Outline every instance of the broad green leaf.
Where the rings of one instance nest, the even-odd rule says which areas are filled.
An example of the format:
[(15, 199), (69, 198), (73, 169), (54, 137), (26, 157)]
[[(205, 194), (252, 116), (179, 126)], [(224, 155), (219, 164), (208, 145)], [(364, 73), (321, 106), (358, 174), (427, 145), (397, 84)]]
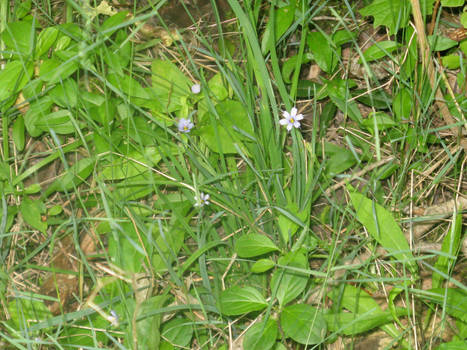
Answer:
[(132, 150), (124, 157), (112, 156), (107, 158), (110, 160), (110, 164), (105, 164), (103, 161), (103, 170), (101, 171), (101, 175), (104, 180), (118, 180), (125, 179), (149, 172), (149, 168), (158, 163), (162, 159), (155, 146), (149, 146), (144, 149), (144, 155), (137, 150)]
[(332, 293), (329, 293), (329, 297), (336, 302), (339, 302), (341, 306), (350, 311), (354, 313), (362, 314), (365, 313), (372, 312), (376, 310), (380, 311), (381, 309), (377, 302), (367, 293), (361, 289), (353, 286), (349, 284), (347, 284), (342, 292), (339, 288), (334, 289)]
[(442, 65), (448, 69), (458, 69), (460, 66), (461, 60), (459, 55), (457, 54), (451, 54), (442, 57)]
[(329, 158), (326, 167), (326, 171), (329, 175), (334, 176), (342, 173), (356, 164), (357, 161), (353, 155), (350, 150), (343, 150), (343, 152), (336, 153)]
[(145, 197), (150, 194), (154, 192), (154, 178), (150, 172), (144, 172), (139, 175), (134, 176), (125, 180), (121, 182), (115, 183), (113, 186), (113, 199), (116, 201), (133, 201)]
[(52, 89), (48, 93), (51, 98), (52, 98), (53, 102), (59, 106), (66, 108), (66, 107), (70, 108), (70, 107), (74, 108), (77, 104), (78, 94), (79, 93), (78, 89), (78, 85), (74, 79), (67, 79), (62, 82), (58, 84)]
[(135, 97), (143, 99), (148, 99), (151, 97), (148, 93), (135, 78), (131, 77), (127, 75), (120, 76), (116, 74), (108, 75), (109, 82), (117, 88), (119, 92), (123, 94), (128, 96)]
[(36, 45), (35, 55), (38, 59), (39, 58), (43, 55), (48, 52), (48, 51), (52, 46), (54, 44), (58, 37), (58, 33), (59, 33), (58, 29), (54, 27), (48, 27), (41, 31), (41, 32), (38, 36), (37, 44)]
[(402, 231), (390, 212), (377, 203), (369, 199), (357, 192), (351, 190), (350, 195), (352, 204), (355, 209), (357, 218), (365, 227), (369, 233), (376, 241), (399, 261), (408, 265), (411, 271), (415, 274), (418, 269), (406, 239)]
[(296, 233), (300, 226), (297, 221), (302, 223), (302, 227), (308, 220), (310, 211), (309, 205), (300, 212), (298, 205), (290, 198), (290, 194), (291, 193), (287, 192), (287, 205), (286, 210), (279, 212), (278, 219), (278, 223), (283, 241), (286, 245), (289, 241), (289, 239), (293, 237)]
[(413, 104), (413, 99), (412, 92), (407, 88), (401, 88), (396, 95), (393, 101), (393, 111), (397, 121), (407, 120), (411, 119), (410, 118)]
[(102, 24), (99, 32), (104, 34), (106, 37), (110, 37), (117, 29), (118, 31), (118, 26), (124, 22), (128, 14), (128, 11), (119, 11), (119, 12), (106, 19)]
[(298, 81), (297, 92), (297, 96), (299, 97), (310, 98), (315, 96), (316, 94), (316, 100), (321, 100), (327, 97), (328, 97), (328, 95), (327, 86), (312, 81), (306, 80), (300, 80)]
[(1, 39), (8, 48), (14, 53), (16, 57), (21, 56), (29, 55), (34, 47), (34, 43), (36, 38), (34, 25), (32, 21), (19, 21), (13, 22), (7, 24), (5, 28), (1, 34)]
[(8, 303), (8, 309), (11, 319), (9, 322), (12, 322), (16, 330), (21, 330), (26, 331), (25, 327), (29, 327), (36, 323), (47, 320), (49, 318), (54, 317), (42, 300), (37, 300), (32, 297), (28, 298), (24, 297), (18, 297)]
[[(8, 232), (11, 227), (12, 226), (18, 212), (18, 207), (16, 206), (7, 206), (6, 215), (6, 220), (5, 225), (3, 228), (4, 232)], [(0, 223), (4, 220), (3, 215), (3, 209), (0, 201)], [(0, 253), (1, 255), (1, 250)]]
[(24, 117), (26, 130), (30, 135), (32, 137), (37, 137), (41, 135), (44, 130), (38, 126), (38, 120), (45, 118), (49, 115), (53, 102), (49, 96), (46, 96), (31, 103), (29, 109), (26, 113)]
[(254, 350), (268, 350), (272, 348), (275, 344), (278, 332), (278, 328), (277, 321), (273, 319), (269, 318), (266, 322), (264, 321), (258, 322), (251, 327), (246, 333), (243, 340), (243, 349)]
[(376, 112), (371, 112), (369, 116), (362, 122), (362, 124), (366, 129), (370, 131), (374, 134), (376, 132), (375, 128), (375, 124), (377, 125), (376, 126), (379, 131), (387, 129), (393, 127), (398, 124), (387, 114), (383, 112), (378, 111)]
[(356, 37), (356, 33), (353, 32), (346, 29), (344, 30), (339, 30), (334, 33), (332, 37), (333, 42), (336, 46), (340, 46), (347, 43), (352, 42)]
[[(374, 44), (367, 49), (363, 53), (363, 58), (368, 62), (374, 61), (379, 59), (388, 55), (395, 50), (401, 45), (395, 41), (381, 41), (383, 42), (378, 42)], [(363, 61), (361, 57), (359, 60), (360, 64)]]
[[(282, 75), (284, 82), (288, 84), (292, 83), (291, 78), (292, 74), (295, 70), (297, 61), (299, 57), (298, 55), (288, 57), (282, 66)], [(302, 58), (302, 61), (300, 67), (304, 64), (309, 62), (313, 59), (313, 55), (309, 53), (305, 53)], [(315, 93), (313, 88), (310, 88), (311, 94)], [(316, 89), (318, 91), (319, 89), (320, 88)]]
[(161, 333), (163, 338), (168, 340), (172, 344), (178, 347), (184, 348), (189, 347), (189, 345), (193, 336), (193, 322), (185, 318), (175, 318), (166, 323), (163, 324)]
[(441, 0), (441, 3), (443, 7), (455, 7), (462, 6), (464, 4), (465, 0)]
[(327, 90), (332, 101), (347, 117), (347, 115), (353, 120), (360, 124), (363, 120), (362, 116), (356, 102), (354, 101), (350, 101), (351, 94), (349, 90), (357, 84), (353, 80), (347, 79), (345, 80), (336, 78), (327, 82)]
[(45, 213), (45, 206), (41, 201), (33, 200), (26, 196), (24, 196), (20, 205), (20, 210), (23, 218), (27, 224), (43, 233), (45, 233), (48, 227), (47, 222), (42, 220), (42, 214)]
[(460, 21), (461, 23), (464, 28), (467, 28), (467, 12), (463, 12), (460, 17)]
[[(108, 252), (112, 262), (125, 271), (135, 273), (142, 271), (149, 261), (152, 254), (152, 246), (148, 242), (147, 236), (139, 230), (137, 232), (133, 224), (127, 222), (119, 223), (119, 228), (114, 230), (109, 235)], [(143, 244), (144, 248), (140, 245)]]
[(39, 75), (42, 80), (50, 84), (54, 84), (65, 79), (75, 72), (78, 68), (78, 62), (76, 59), (66, 60), (65, 62), (56, 57), (52, 57), (43, 61), (40, 67)]
[(216, 110), (218, 114), (219, 118), (216, 122), (216, 126), (211, 122), (211, 118), (217, 118), (209, 113), (203, 115), (200, 130), (201, 140), (213, 151), (217, 153), (223, 152), (224, 154), (233, 153), (237, 153), (237, 149), (235, 147), (235, 143), (239, 144), (242, 140), (248, 140), (248, 138), (240, 133), (243, 132), (253, 136), (253, 128), (251, 124), (246, 110), (240, 102), (231, 100), (226, 100), (216, 105)]
[(291, 252), (279, 259), (277, 265), (282, 265), (282, 268), (279, 267), (273, 274), (271, 280), (271, 290), (273, 294), (278, 300), (280, 305), (282, 306), (293, 300), (303, 292), (308, 282), (309, 278), (307, 274), (299, 271), (301, 269), (307, 269), (307, 259), (305, 255), (300, 252)]
[(37, 129), (45, 132), (49, 132), (51, 128), (58, 134), (72, 134), (75, 130), (75, 126), (71, 120), (72, 114), (68, 109), (64, 109), (53, 112), (46, 115), (43, 114), (38, 117), (35, 125)]
[[(394, 317), (390, 311), (382, 311), (380, 309), (364, 313), (363, 312), (359, 313), (348, 312), (330, 313), (324, 314), (324, 318), (326, 319), (329, 331), (338, 332), (338, 334), (350, 335), (354, 335), (365, 332), (378, 327), (384, 324), (394, 321)], [(397, 311), (397, 315), (407, 315), (407, 310), (399, 308)]]
[[(366, 292), (347, 283), (343, 291), (339, 288), (336, 288), (326, 295), (335, 303), (338, 303), (342, 307), (353, 313), (360, 315), (368, 313), (369, 314), (377, 313), (381, 312), (381, 309), (377, 302)], [(384, 331), (392, 336), (400, 334), (393, 324), (386, 324), (381, 326)]]
[[(143, 317), (146, 315), (163, 307), (169, 297), (166, 296), (154, 296), (146, 300), (135, 310), (136, 314), (133, 318), (134, 320), (138, 320), (135, 326), (136, 328), (136, 334), (138, 341), (138, 347), (145, 349), (158, 349), (160, 342), (160, 327), (162, 315), (161, 313), (148, 317)], [(129, 323), (127, 330), (127, 340), (130, 344), (133, 343), (133, 330), (131, 325)]]
[(62, 206), (58, 205), (54, 205), (54, 206), (48, 209), (47, 214), (47, 215), (51, 216), (55, 216), (60, 214), (64, 211), (63, 210)]
[(369, 92), (363, 89), (357, 90), (352, 90), (352, 96), (356, 97), (357, 101), (358, 101), (370, 107), (373, 107), (377, 109), (389, 109), (392, 101), (392, 97), (383, 90), (381, 89), (367, 93)]
[(338, 63), (340, 52), (340, 48), (336, 50), (333, 46), (331, 42), (331, 38), (325, 37), (323, 33), (318, 31), (309, 33), (307, 39), (307, 43), (309, 48), (313, 55), (313, 57), (316, 62), (322, 70), (328, 73), (332, 73), (335, 69)]
[(21, 19), (30, 13), (32, 0), (24, 0), (18, 3), (15, 3), (14, 9), (15, 11), (15, 17), (19, 19)]
[(91, 174), (94, 168), (95, 164), (95, 159), (92, 157), (81, 159), (75, 163), (65, 171), (65, 173), (58, 178), (52, 183), (51, 187), (59, 191), (66, 191), (73, 190), (77, 186), (86, 180)]
[(409, 1), (403, 0), (374, 0), (371, 4), (363, 8), (359, 12), (364, 16), (374, 16), (374, 26), (375, 28), (381, 25), (388, 27), (390, 35), (395, 34), (398, 30), (407, 26), (411, 10)]
[(214, 95), (217, 100), (222, 101), (226, 99), (228, 97), (229, 93), (225, 85), (221, 74), (217, 73), (209, 80), (208, 85), (208, 86), (210, 90)]
[(11, 177), (13, 173), (13, 170), (8, 163), (9, 162), (0, 161), (0, 181), (5, 180), (9, 180)]
[(459, 341), (453, 341), (446, 343), (441, 344), (435, 348), (433, 349), (436, 350), (465, 350), (467, 347), (467, 341), (461, 341), (457, 340)]
[[(176, 258), (182, 246), (185, 239), (185, 230), (183, 227), (183, 225), (178, 218), (172, 217), (170, 224), (164, 235), (159, 234), (155, 241), (156, 245), (164, 257), (164, 259), (160, 256), (159, 251), (153, 254), (151, 261), (153, 268), (157, 271), (164, 271), (168, 268), (167, 264), (172, 264), (174, 259)], [(195, 255), (196, 253), (191, 254)]]
[(436, 51), (444, 51), (449, 49), (458, 45), (458, 42), (451, 39), (447, 37), (439, 35), (431, 35), (427, 38), (430, 45), (431, 50)]
[(229, 316), (233, 316), (245, 314), (254, 311), (262, 310), (267, 307), (268, 303), (258, 290), (252, 287), (243, 287), (235, 286), (222, 292), (220, 298), (220, 309), (223, 314)]
[(152, 64), (152, 88), (156, 95), (160, 100), (162, 105), (168, 112), (172, 112), (181, 108), (180, 98), (189, 95), (191, 92), (190, 88), (192, 84), (190, 80), (180, 71), (176, 65), (167, 60), (154, 60)]
[(235, 250), (239, 257), (245, 258), (249, 258), (254, 257), (268, 253), (279, 249), (277, 247), (267, 236), (259, 234), (248, 234), (240, 237), (237, 241), (235, 245)]
[(275, 262), (269, 259), (260, 259), (253, 264), (251, 268), (251, 272), (256, 273), (262, 273), (269, 270), (275, 266)]
[(307, 304), (294, 304), (283, 309), (280, 318), (280, 324), (285, 336), (291, 338), (298, 343), (307, 345), (320, 343), (324, 341), (327, 329), (327, 325), (321, 311)]
[(25, 144), (25, 130), (24, 117), (20, 114), (16, 119), (13, 124), (12, 137), (16, 148), (19, 152), (23, 151)]
[[(281, 37), (287, 30), (293, 22), (295, 17), (295, 9), (296, 5), (294, 1), (290, 5), (279, 8), (275, 10), (274, 19), (274, 24), (271, 20), (268, 23), (262, 40), (261, 47), (262, 52), (265, 53), (269, 49), (276, 46), (277, 43)], [(274, 29), (274, 36), (275, 42), (271, 42), (271, 38), (273, 29)]]
[[(453, 214), (453, 219), (450, 230), (443, 240), (441, 251), (447, 254), (449, 256), (440, 255), (437, 260), (434, 266), (436, 269), (448, 275), (449, 275), (456, 261), (460, 246), (461, 241), (462, 229), (462, 213), (456, 214), (458, 215)], [(438, 273), (434, 271), (432, 277), (432, 287), (437, 288), (442, 286), (442, 282), (444, 278)]]
[(446, 307), (445, 312), (467, 323), (467, 292), (460, 289), (454, 288), (434, 288), (429, 290), (425, 293), (423, 293), (422, 297), (427, 297), (431, 301), (436, 303), (443, 307)]
[(324, 142), (324, 152), (327, 158), (326, 161), (326, 171), (330, 176), (334, 176), (343, 172), (351, 167), (356, 164), (357, 160), (351, 151), (347, 149), (328, 142)]
[(0, 102), (10, 97), (12, 97), (24, 87), (27, 83), (32, 75), (33, 71), (33, 65), (25, 65), (24, 62), (14, 60), (9, 62), (5, 65), (4, 69), (0, 70)]

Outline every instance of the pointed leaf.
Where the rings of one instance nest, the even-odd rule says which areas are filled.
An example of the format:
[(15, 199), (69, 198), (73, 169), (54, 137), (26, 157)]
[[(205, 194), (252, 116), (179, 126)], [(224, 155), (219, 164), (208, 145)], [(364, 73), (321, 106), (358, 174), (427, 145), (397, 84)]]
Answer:
[(175, 318), (164, 324), (162, 328), (162, 334), (163, 338), (168, 340), (172, 344), (178, 347), (184, 348), (189, 346), (193, 335), (193, 328), (192, 321), (185, 319)]
[(240, 315), (254, 311), (258, 311), (264, 309), (268, 305), (266, 300), (260, 293), (259, 291), (251, 287), (242, 287), (236, 286), (222, 292), (220, 298), (220, 306), (222, 313), (229, 316)]
[(438, 304), (446, 308), (446, 312), (451, 315), (458, 318), (464, 322), (467, 322), (467, 292), (457, 288), (434, 288), (429, 290), (427, 296), (429, 300)]
[(274, 345), (276, 340), (278, 331), (278, 327), (277, 322), (273, 319), (269, 318), (266, 322), (262, 321), (255, 324), (246, 332), (243, 342), (243, 349), (254, 350), (267, 350), (271, 349)]
[(285, 335), (299, 343), (307, 345), (320, 343), (324, 341), (327, 329), (327, 324), (322, 314), (318, 309), (306, 304), (296, 304), (284, 308), (280, 317), (281, 327)]
[(389, 34), (395, 34), (398, 29), (405, 27), (408, 23), (410, 12), (410, 5), (409, 1), (403, 0), (374, 0), (371, 4), (361, 9), (360, 12), (363, 16), (374, 16), (374, 28), (383, 25), (389, 28)]
[(46, 221), (42, 221), (42, 216), (41, 214), (45, 212), (45, 208), (44, 204), (40, 201), (32, 201), (29, 197), (25, 196), (22, 200), (20, 207), (20, 210), (24, 220), (28, 224), (32, 227), (44, 233), (46, 232), (48, 226)]
[(269, 270), (275, 266), (275, 262), (269, 259), (259, 259), (251, 268), (251, 272), (256, 273), (262, 273)]
[[(275, 270), (271, 279), (271, 289), (273, 293), (278, 300), (281, 306), (286, 304), (294, 299), (301, 294), (306, 287), (309, 279), (308, 275), (294, 269), (285, 267)], [(301, 253), (297, 252), (293, 252), (279, 259), (278, 264), (300, 269), (306, 269), (307, 265), (307, 258)]]
[(279, 249), (277, 247), (267, 236), (258, 234), (250, 234), (242, 236), (238, 239), (235, 246), (235, 250), (239, 257), (248, 258), (257, 256), (265, 254)]
[(405, 262), (413, 272), (417, 271), (417, 266), (415, 262), (406, 239), (400, 228), (391, 214), (388, 210), (357, 192), (350, 192), (351, 201), (356, 211), (357, 218), (365, 227), (370, 234), (377, 242), (397, 259), (402, 262)]

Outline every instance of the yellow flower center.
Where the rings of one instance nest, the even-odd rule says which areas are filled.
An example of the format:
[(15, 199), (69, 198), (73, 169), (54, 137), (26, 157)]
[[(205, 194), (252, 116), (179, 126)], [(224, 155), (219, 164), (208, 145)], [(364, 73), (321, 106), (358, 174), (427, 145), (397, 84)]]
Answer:
[(294, 118), (290, 118), (290, 123), (294, 123), (295, 122)]

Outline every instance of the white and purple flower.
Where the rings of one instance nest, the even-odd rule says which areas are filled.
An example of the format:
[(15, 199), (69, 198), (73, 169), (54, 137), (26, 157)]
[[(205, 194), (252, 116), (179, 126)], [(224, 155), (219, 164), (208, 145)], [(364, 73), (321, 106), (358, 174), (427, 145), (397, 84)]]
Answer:
[(178, 123), (178, 128), (179, 132), (184, 133), (189, 133), (190, 131), (194, 126), (194, 125), (190, 119), (181, 118)]
[(208, 194), (204, 194), (202, 191), (199, 196), (199, 199), (196, 195), (194, 198), (196, 202), (194, 205), (196, 207), (200, 207), (211, 204), (210, 203), (209, 201), (210, 195)]
[(191, 86), (191, 90), (193, 94), (197, 94), (200, 93), (201, 89), (201, 88), (200, 84), (195, 84)]
[(287, 131), (290, 131), (293, 127), (298, 128), (300, 128), (300, 123), (299, 121), (303, 119), (303, 115), (301, 114), (297, 114), (298, 111), (296, 107), (293, 107), (290, 112), (284, 111), (283, 112), (282, 116), (283, 114), (284, 119), (282, 119), (278, 122), (282, 125), (286, 125)]

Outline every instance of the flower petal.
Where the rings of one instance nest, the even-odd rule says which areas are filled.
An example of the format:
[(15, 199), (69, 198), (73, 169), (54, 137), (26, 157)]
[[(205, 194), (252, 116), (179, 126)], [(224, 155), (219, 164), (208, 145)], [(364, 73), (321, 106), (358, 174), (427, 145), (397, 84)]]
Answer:
[(287, 131), (290, 131), (291, 130), (293, 126), (292, 127), (292, 123), (289, 123), (287, 126)]
[(296, 120), (293, 124), (294, 127), (296, 128), (300, 128), (300, 123), (297, 121)]
[(290, 115), (293, 117), (295, 117), (297, 113), (297, 111), (298, 111), (296, 107), (293, 107), (291, 110)]
[(283, 117), (287, 119), (287, 120), (290, 119), (291, 115), (290, 116), (289, 112), (285, 111), (282, 112)]
[(303, 118), (303, 114), (299, 114), (295, 116), (295, 120), (302, 120)]
[(279, 119), (279, 123), (282, 125), (285, 125), (289, 123), (288, 119), (282, 119), (280, 121)]

